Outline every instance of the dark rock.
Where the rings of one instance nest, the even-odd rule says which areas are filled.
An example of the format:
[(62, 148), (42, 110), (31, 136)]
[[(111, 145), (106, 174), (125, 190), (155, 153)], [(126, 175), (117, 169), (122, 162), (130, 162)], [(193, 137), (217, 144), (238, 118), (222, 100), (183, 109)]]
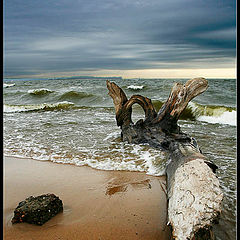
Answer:
[(58, 197), (53, 194), (46, 194), (35, 197), (31, 196), (29, 197), (25, 200), (20, 202), (16, 209), (14, 211), (14, 216), (12, 219), (12, 223), (20, 223), (25, 222), (38, 225), (42, 225), (57, 214), (63, 211), (63, 205), (62, 201)]

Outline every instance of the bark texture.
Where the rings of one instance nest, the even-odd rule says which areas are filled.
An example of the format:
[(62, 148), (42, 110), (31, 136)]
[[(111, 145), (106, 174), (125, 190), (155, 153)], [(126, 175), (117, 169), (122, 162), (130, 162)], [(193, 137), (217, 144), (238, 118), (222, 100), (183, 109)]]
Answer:
[[(149, 98), (138, 95), (132, 95), (129, 100), (125, 93), (119, 86), (112, 82), (107, 81), (107, 87), (112, 98), (115, 106), (117, 124), (121, 129), (122, 140), (134, 144), (146, 143), (155, 148), (169, 153), (169, 160), (166, 168), (167, 180), (168, 208), (168, 222), (171, 226), (173, 239), (179, 240), (214, 239), (212, 229), (212, 225), (218, 220), (221, 210), (221, 204), (223, 196), (216, 174), (217, 166), (205, 157), (199, 148), (195, 139), (188, 135), (182, 132), (177, 122), (181, 114), (193, 98), (202, 93), (208, 88), (208, 81), (203, 78), (195, 78), (187, 81), (185, 84), (175, 83), (166, 102), (162, 105), (161, 109), (157, 112)], [(143, 109), (145, 113), (145, 119), (141, 119), (134, 124), (131, 118), (132, 112), (132, 107), (135, 103), (139, 104)]]

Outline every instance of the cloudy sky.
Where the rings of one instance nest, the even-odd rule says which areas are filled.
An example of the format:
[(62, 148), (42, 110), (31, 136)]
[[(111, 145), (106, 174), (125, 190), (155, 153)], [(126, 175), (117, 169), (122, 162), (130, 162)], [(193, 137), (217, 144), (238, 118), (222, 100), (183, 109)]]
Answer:
[(190, 76), (217, 77), (235, 77), (236, 57), (236, 2), (232, 0), (4, 0), (4, 7), (4, 77), (37, 75), (41, 76), (74, 75), (112, 76), (135, 77), (186, 77)]

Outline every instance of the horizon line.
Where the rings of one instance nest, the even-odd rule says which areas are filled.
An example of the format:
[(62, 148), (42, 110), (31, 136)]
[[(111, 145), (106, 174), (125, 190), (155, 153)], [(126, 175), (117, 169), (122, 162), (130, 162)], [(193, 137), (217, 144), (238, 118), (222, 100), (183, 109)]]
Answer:
[[(76, 78), (80, 77), (83, 78), (83, 77), (90, 78), (97, 78), (101, 79), (101, 78), (105, 79), (110, 78), (116, 78), (124, 80), (133, 79), (143, 80), (148, 79), (193, 79), (189, 77), (147, 77), (149, 78), (143, 77), (131, 77), (113, 76), (105, 76), (107, 77), (99, 76), (86, 76), (82, 75), (76, 76), (72, 75), (74, 76), (64, 76), (50, 77), (46, 77), (28, 76), (12, 76), (4, 77), (3, 80), (18, 79), (29, 79), (53, 80), (60, 80), (64, 78), (68, 79), (73, 77)], [(236, 79), (236, 77), (203, 77), (206, 79)], [(200, 77), (198, 76), (194, 77), (192, 78), (195, 78)]]
[(57, 78), (84, 77), (110, 78), (135, 79), (162, 79), (160, 78), (169, 79), (175, 79), (173, 78), (181, 79), (203, 77), (208, 79), (212, 79), (216, 78), (221, 79), (236, 79), (237, 73), (237, 68), (216, 68), (206, 69), (202, 69), (152, 69), (130, 70), (112, 70), (104, 69), (92, 71), (85, 70), (64, 72), (58, 72), (35, 74), (25, 74), (9, 75), (3, 76), (4, 79), (11, 78), (19, 78), (17, 79), (24, 78)]

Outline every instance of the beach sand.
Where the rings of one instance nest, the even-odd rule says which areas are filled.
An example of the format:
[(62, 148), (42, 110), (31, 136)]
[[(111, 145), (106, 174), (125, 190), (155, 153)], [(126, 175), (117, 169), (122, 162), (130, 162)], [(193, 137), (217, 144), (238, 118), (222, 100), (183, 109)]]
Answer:
[[(166, 240), (170, 239), (170, 231), (166, 224), (167, 218), (167, 204), (166, 195), (164, 190), (165, 182), (165, 177), (157, 177), (146, 175), (145, 173), (121, 171), (108, 171), (96, 170), (89, 167), (80, 167), (68, 164), (59, 164), (46, 161), (40, 161), (10, 157), (4, 157), (4, 170), (3, 185), (4, 201), (3, 236), (5, 240), (26, 240), (30, 239), (39, 240), (45, 239), (52, 240), (71, 240), (80, 239), (106, 240), (110, 239), (117, 240), (123, 239)], [(43, 226), (38, 226), (26, 223), (12, 224), (11, 221), (14, 210), (20, 201), (25, 200), (27, 197), (40, 195), (46, 193), (54, 193), (63, 201), (64, 211), (60, 213), (47, 222)]]

